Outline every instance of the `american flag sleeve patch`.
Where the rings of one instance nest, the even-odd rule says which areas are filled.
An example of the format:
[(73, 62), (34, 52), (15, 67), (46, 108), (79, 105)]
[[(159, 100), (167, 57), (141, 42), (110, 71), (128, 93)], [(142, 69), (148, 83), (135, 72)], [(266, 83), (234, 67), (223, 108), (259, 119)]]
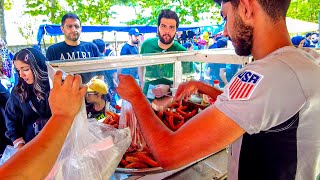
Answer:
[(262, 80), (264, 76), (257, 73), (253, 71), (243, 71), (236, 76), (231, 83), (228, 89), (228, 99), (231, 100), (248, 100), (261, 80)]

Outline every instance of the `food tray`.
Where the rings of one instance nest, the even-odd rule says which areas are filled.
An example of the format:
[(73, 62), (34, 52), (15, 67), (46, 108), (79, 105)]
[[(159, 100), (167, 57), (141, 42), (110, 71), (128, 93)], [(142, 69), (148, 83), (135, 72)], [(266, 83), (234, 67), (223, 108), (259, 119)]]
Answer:
[(147, 168), (137, 169), (121, 168), (116, 168), (116, 173), (122, 173), (136, 175), (142, 175), (153, 174), (157, 173), (164, 172), (164, 169), (160, 167), (156, 167), (152, 168)]

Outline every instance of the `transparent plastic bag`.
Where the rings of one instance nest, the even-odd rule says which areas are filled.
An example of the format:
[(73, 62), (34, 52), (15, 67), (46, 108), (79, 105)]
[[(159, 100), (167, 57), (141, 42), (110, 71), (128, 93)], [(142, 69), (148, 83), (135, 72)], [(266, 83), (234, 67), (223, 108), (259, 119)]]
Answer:
[(123, 100), (122, 102), (120, 118), (119, 123), (119, 129), (128, 127), (130, 128), (131, 136), (132, 139), (131, 144), (127, 151), (128, 152), (136, 151), (141, 151), (146, 147), (146, 143), (143, 137), (137, 122), (136, 116), (135, 115), (131, 104), (127, 101)]
[[(63, 147), (57, 160), (54, 166), (46, 179), (55, 180), (84, 180), (93, 179), (91, 180), (109, 179), (115, 171), (124, 153), (125, 153), (131, 142), (130, 132), (129, 128), (121, 129), (117, 129), (110, 126), (91, 119), (88, 120), (87, 117), (84, 100), (80, 111), (76, 117), (64, 143)], [(51, 66), (48, 66), (49, 77), (53, 77), (55, 71)], [(56, 133), (60, 133), (58, 129)]]
[(17, 151), (17, 149), (12, 146), (8, 145), (7, 145), (4, 151), (0, 160), (0, 166), (3, 164), (14, 155)]
[(128, 128), (122, 129), (117, 129), (94, 120), (89, 123), (86, 117), (85, 109), (82, 109), (80, 113), (78, 114), (72, 127), (68, 135), (58, 159), (55, 164), (49, 175), (46, 179), (65, 180), (109, 179), (116, 169), (123, 155), (126, 151), (131, 142), (130, 130)]

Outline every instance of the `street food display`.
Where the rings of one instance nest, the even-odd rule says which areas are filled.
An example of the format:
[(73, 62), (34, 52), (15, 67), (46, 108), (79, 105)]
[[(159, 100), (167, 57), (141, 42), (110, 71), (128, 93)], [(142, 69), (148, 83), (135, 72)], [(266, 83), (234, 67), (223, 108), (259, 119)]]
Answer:
[[(141, 133), (136, 119), (133, 111), (131, 107), (130, 103), (126, 102), (122, 105), (121, 115), (112, 112), (106, 111), (106, 117), (103, 121), (104, 124), (110, 125), (116, 128), (122, 128), (129, 127), (131, 131), (132, 141), (130, 146), (125, 153), (122, 158), (120, 162), (116, 171), (119, 172), (135, 173), (139, 172), (143, 173), (157, 171), (161, 171), (162, 169), (157, 162), (147, 146)], [(151, 105), (155, 113), (167, 127), (173, 131), (177, 130), (181, 127), (189, 120), (199, 112), (199, 110), (204, 109), (206, 106), (188, 101), (183, 101), (180, 103), (176, 102), (172, 102), (173, 97), (169, 96), (165, 96), (154, 100)]]
[[(234, 54), (234, 50), (225, 49), (217, 51), (212, 50), (208, 50), (180, 53), (166, 53), (151, 55), (123, 56), (119, 57), (111, 57), (100, 59), (89, 58), (85, 60), (61, 61), (47, 63), (48, 67), (48, 71), (53, 71), (59, 69), (69, 74), (86, 73), (86, 72), (112, 70), (131, 67), (150, 66), (161, 64), (174, 64), (173, 77), (168, 77), (171, 81), (170, 90), (174, 95), (174, 90), (180, 83), (185, 81), (190, 75), (183, 71), (181, 63), (193, 61), (199, 63), (220, 63), (243, 64), (249, 62), (249, 57), (241, 57)], [(122, 157), (117, 163), (116, 173), (125, 174), (133, 174), (138, 175), (155, 174), (164, 171), (158, 164), (143, 141), (138, 129), (139, 128), (136, 121), (130, 121), (128, 134), (131, 134), (131, 139), (132, 143)], [(158, 94), (153, 90), (156, 95), (156, 99), (151, 102), (161, 102), (154, 107), (154, 103), (150, 103), (156, 114), (167, 127), (173, 131), (175, 131), (184, 126), (191, 118), (208, 105), (213, 103), (202, 95), (196, 95), (191, 97), (194, 101), (183, 102), (177, 105), (172, 99), (171, 94), (166, 94), (161, 91), (160, 94), (165, 96), (160, 98)], [(122, 125), (121, 116), (125, 117), (124, 112), (119, 114), (108, 112), (105, 119), (103, 121), (104, 124), (108, 124), (115, 128), (122, 129)], [(130, 132), (134, 129), (138, 130), (132, 132)], [(202, 98), (200, 103), (200, 98)]]

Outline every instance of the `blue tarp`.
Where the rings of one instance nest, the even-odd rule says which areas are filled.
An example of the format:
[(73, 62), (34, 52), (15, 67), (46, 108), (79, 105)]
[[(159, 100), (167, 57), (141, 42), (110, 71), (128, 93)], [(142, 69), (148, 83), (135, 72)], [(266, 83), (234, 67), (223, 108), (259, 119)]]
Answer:
[[(92, 25), (88, 26), (82, 26), (82, 32), (102, 32), (106, 31), (111, 32), (111, 31), (124, 32), (128, 32), (130, 28), (136, 28), (138, 29), (140, 33), (153, 33), (157, 32), (157, 26), (142, 25), (128, 26), (118, 26), (102, 25), (90, 26)], [(60, 28), (60, 25), (50, 24), (45, 24), (39, 26), (37, 37), (38, 44), (40, 44), (44, 35), (55, 36), (61, 35), (63, 34)], [(177, 31), (182, 31), (191, 30), (199, 28), (199, 26), (180, 26)]]
[[(124, 32), (128, 32), (130, 28), (136, 28), (138, 29), (140, 33), (153, 33), (157, 32), (157, 26), (141, 25), (129, 26), (123, 25), (125, 26), (121, 26), (101, 25), (90, 25), (86, 26), (82, 26), (82, 32), (102, 32), (106, 31), (111, 32), (111, 31)], [(44, 35), (55, 36), (61, 35), (63, 34), (60, 28), (60, 25), (52, 24), (44, 24), (39, 26), (37, 37), (38, 44), (40, 45), (43, 37)], [(201, 27), (200, 26), (196, 26), (180, 25), (177, 31), (181, 31), (194, 30)], [(211, 26), (219, 32), (223, 27), (220, 25), (213, 25), (215, 26)]]

